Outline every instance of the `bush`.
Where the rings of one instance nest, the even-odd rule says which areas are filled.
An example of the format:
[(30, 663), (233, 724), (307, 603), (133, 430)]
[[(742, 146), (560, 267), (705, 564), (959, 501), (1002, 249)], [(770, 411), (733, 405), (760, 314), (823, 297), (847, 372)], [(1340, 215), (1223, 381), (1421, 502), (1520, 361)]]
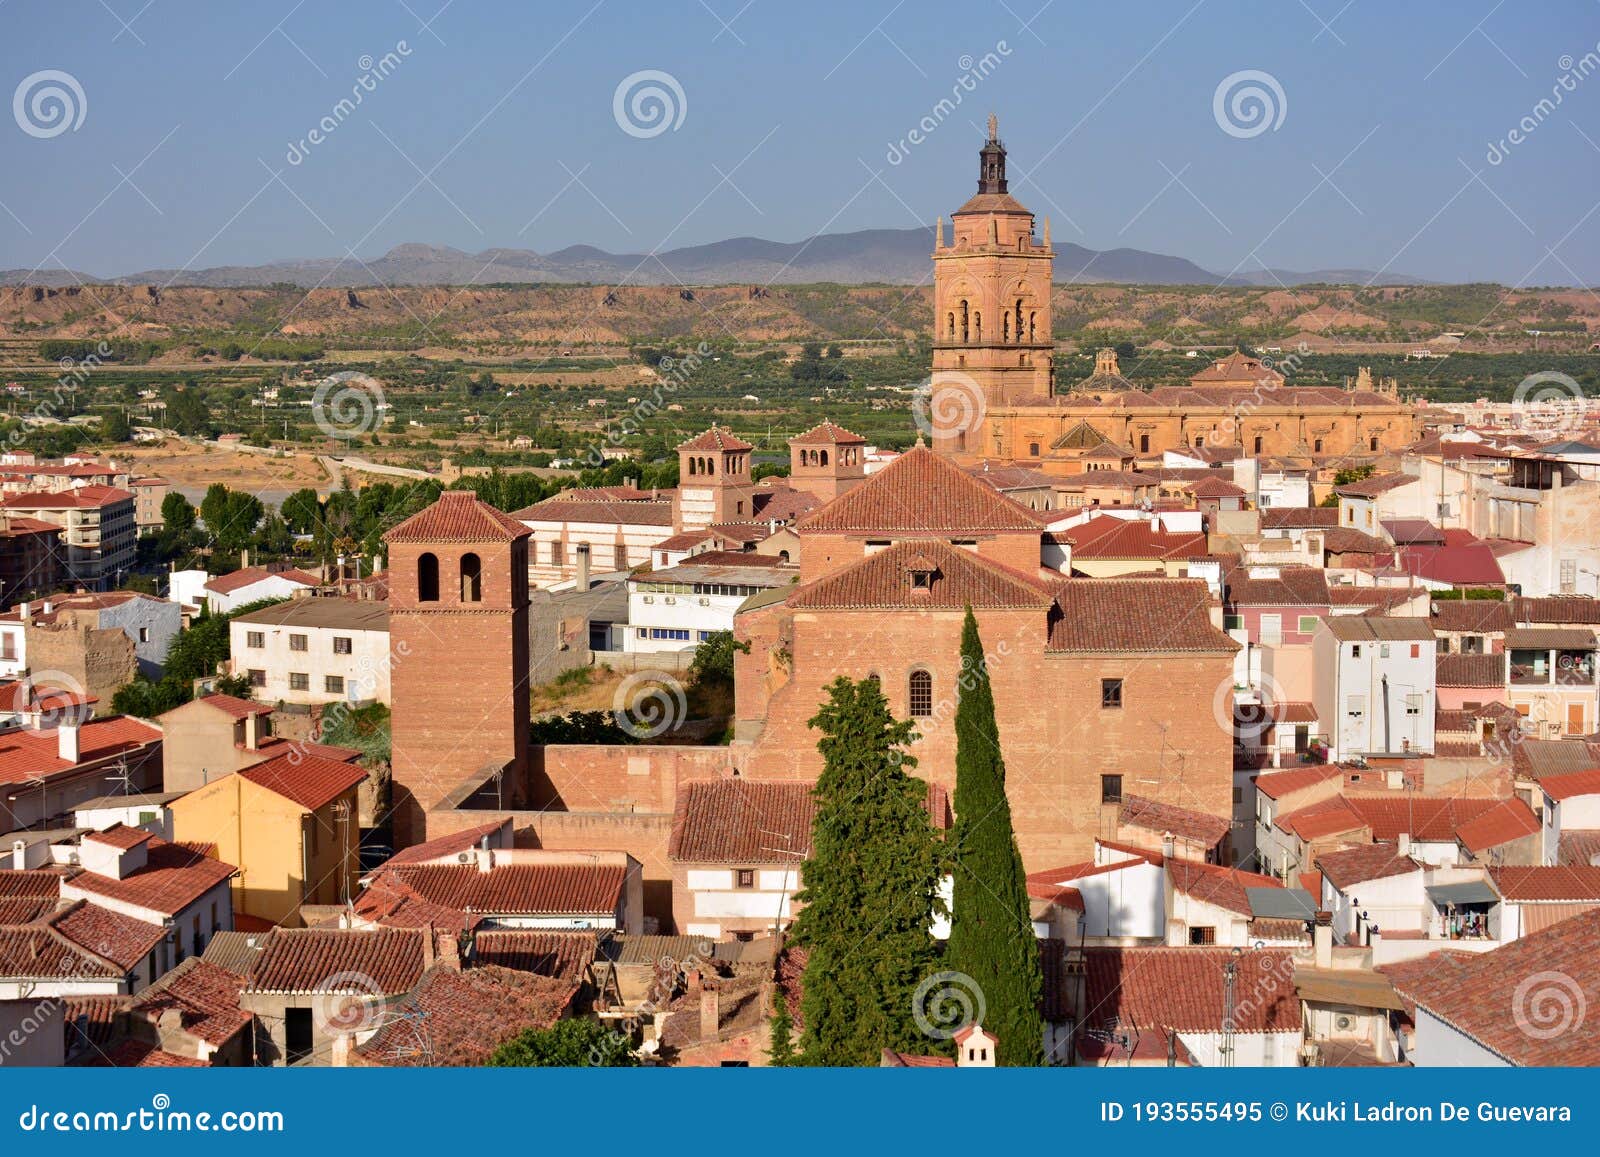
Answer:
[(550, 1028), (526, 1030), (498, 1047), (487, 1062), (489, 1067), (639, 1067), (640, 1063), (634, 1054), (628, 1038), (596, 1019), (564, 1019)]

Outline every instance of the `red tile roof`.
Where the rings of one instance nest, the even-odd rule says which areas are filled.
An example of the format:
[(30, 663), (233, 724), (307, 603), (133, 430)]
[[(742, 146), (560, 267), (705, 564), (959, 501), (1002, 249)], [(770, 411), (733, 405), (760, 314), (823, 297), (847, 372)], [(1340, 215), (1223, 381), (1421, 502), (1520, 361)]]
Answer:
[(1542, 902), (1600, 901), (1600, 866), (1584, 865), (1580, 866), (1511, 866), (1490, 868), (1490, 874), (1497, 889), (1506, 900), (1517, 902)]
[(1046, 524), (1037, 514), (963, 471), (949, 459), (924, 446), (917, 446), (839, 497), (800, 519), (797, 528), (801, 533), (858, 533), (953, 535), (963, 536), (1010, 532), (1039, 533)]
[(591, 523), (603, 525), (639, 525), (671, 528), (674, 523), (673, 504), (669, 501), (582, 501), (562, 500), (557, 496), (518, 510), (511, 515), (519, 524), (534, 521), (554, 521), (572, 523)]
[(1207, 477), (1192, 483), (1186, 488), (1197, 498), (1242, 497), (1246, 492), (1236, 485), (1216, 477)]
[(1056, 601), (1061, 614), (1053, 616), (1047, 650), (1073, 652), (1206, 652), (1233, 653), (1240, 645), (1211, 623), (1213, 602), (1204, 580), (1151, 578), (1137, 579), (1101, 579), (1075, 578), (1058, 584)]
[(245, 992), (305, 993), (345, 992), (360, 995), (395, 995), (410, 990), (421, 977), (425, 967), (428, 930), (384, 929), (369, 931), (277, 928), (268, 935), (246, 978)]
[[(1474, 539), (1470, 541), (1453, 540), (1444, 545), (1417, 545), (1404, 547), (1400, 552), (1399, 567), (1406, 573), (1422, 579), (1456, 585), (1479, 585), (1496, 586), (1506, 583), (1504, 573), (1492, 548), (1487, 543)], [(1446, 531), (1447, 537), (1458, 532)]]
[(1422, 870), (1422, 865), (1408, 855), (1400, 855), (1394, 843), (1374, 843), (1320, 854), (1317, 858), (1317, 866), (1324, 878), (1342, 891), (1361, 883)]
[(8, 869), (0, 871), (0, 899), (23, 898), (47, 898), (53, 900), (59, 896), (61, 877), (53, 872), (40, 870), (21, 870)]
[(316, 587), (320, 585), (320, 580), (307, 572), (291, 567), (277, 568), (249, 567), (215, 577), (204, 584), (204, 589), (219, 594), (228, 594), (272, 578), (276, 578), (303, 586)]
[(435, 503), (391, 529), (383, 537), (389, 543), (440, 543), (509, 542), (528, 536), (531, 531), (523, 523), (481, 500), (471, 491), (444, 491)]
[(1504, 688), (1508, 682), (1507, 654), (1467, 654), (1454, 653), (1436, 655), (1436, 685), (1440, 687), (1463, 688)]
[(427, 841), (396, 852), (383, 866), (390, 867), (448, 858), (475, 847), (483, 837), (493, 835), (506, 826), (508, 821), (502, 819), (488, 822)]
[(678, 445), (677, 450), (682, 451), (748, 451), (754, 449), (753, 445), (740, 439), (724, 427), (714, 426), (700, 434)]
[(1226, 579), (1226, 597), (1231, 605), (1308, 607), (1315, 609), (1326, 608), (1330, 602), (1326, 574), (1322, 569), (1308, 566), (1291, 566), (1276, 568), (1254, 568), (1262, 572), (1259, 576), (1251, 576), (1251, 567), (1241, 566), (1230, 572)]
[(817, 809), (810, 782), (756, 781), (726, 778), (680, 784), (668, 852), (672, 860), (702, 863), (749, 864), (779, 864), (793, 868), (811, 851), (811, 828)]
[(1209, 366), (1192, 375), (1189, 380), (1192, 385), (1206, 385), (1210, 383), (1230, 383), (1249, 381), (1261, 384), (1273, 383), (1280, 384), (1284, 381), (1283, 375), (1259, 359), (1236, 350)]
[[(1190, 948), (1092, 948), (1085, 950), (1086, 1004), (1083, 1020), (1084, 1027), (1130, 1026), (1149, 1031), (1167, 1030), (1221, 1033), (1227, 1013), (1224, 966), (1234, 959), (1228, 949)], [(1243, 952), (1237, 959), (1236, 991), (1250, 996), (1235, 1001), (1234, 1026), (1236, 1032), (1297, 1032), (1302, 1028), (1301, 1005), (1295, 991), (1293, 955), (1287, 950), (1266, 949)]]
[(147, 842), (154, 838), (152, 833), (138, 828), (130, 827), (120, 822), (107, 829), (88, 833), (83, 836), (84, 840), (102, 844), (122, 850), (128, 850)]
[(1436, 599), (1431, 605), (1430, 621), (1436, 632), (1487, 634), (1502, 634), (1514, 626), (1509, 602), (1497, 600), (1473, 599)]
[(381, 874), (429, 902), (460, 911), (470, 910), (487, 915), (605, 915), (614, 913), (621, 901), (626, 872), (622, 864), (506, 863), (482, 873), (476, 865), (420, 865), (381, 869)]
[(1553, 799), (1559, 801), (1575, 797), (1600, 794), (1600, 766), (1588, 770), (1543, 776), (1539, 781), (1540, 788)]
[(482, 1067), (498, 1046), (526, 1030), (549, 1028), (566, 1013), (581, 986), (574, 980), (553, 978), (494, 967), (483, 967), (462, 971), (442, 966), (429, 969), (411, 994), (395, 1009), (375, 1035), (355, 1049), (357, 1061), (372, 1065)]
[(1600, 600), (1585, 596), (1552, 596), (1539, 598), (1517, 597), (1513, 603), (1513, 614), (1519, 624), (1547, 624), (1600, 626)]
[(186, 1067), (209, 1067), (208, 1062), (164, 1051), (154, 1044), (129, 1038), (125, 1038), (101, 1052), (97, 1050), (85, 1055), (79, 1063), (85, 1067), (144, 1068), (165, 1067), (177, 1068)]
[(292, 752), (250, 767), (236, 773), (242, 778), (277, 794), (313, 812), (354, 789), (367, 779), (365, 768), (348, 763)]
[(1480, 815), (1459, 825), (1456, 833), (1458, 841), (1468, 852), (1477, 855), (1490, 849), (1541, 832), (1540, 820), (1519, 797), (1499, 801)]
[(1269, 798), (1279, 799), (1288, 794), (1342, 776), (1343, 772), (1338, 766), (1322, 764), (1282, 771), (1267, 772), (1257, 776), (1255, 782), (1257, 789)]
[(1419, 481), (1419, 477), (1401, 473), (1374, 474), (1366, 478), (1335, 487), (1334, 493), (1342, 496), (1346, 495), (1361, 498), (1376, 497), (1393, 489)]
[(1277, 817), (1274, 826), (1295, 834), (1299, 839), (1309, 842), (1334, 835), (1365, 830), (1367, 822), (1351, 809), (1343, 797), (1335, 797)]
[(1347, 797), (1349, 808), (1361, 817), (1372, 830), (1374, 840), (1381, 842), (1395, 840), (1401, 835), (1408, 835), (1417, 840), (1433, 842), (1455, 841), (1462, 826), (1494, 810), (1501, 801), (1481, 798), (1446, 798), (1403, 796), (1384, 797)]
[(75, 764), (58, 758), (59, 740), (56, 730), (17, 730), (0, 735), (0, 784), (22, 783), (40, 776), (57, 775), (100, 760), (135, 751), (161, 741), (162, 733), (160, 729), (122, 715), (83, 722), (79, 734), (79, 761)]
[(155, 1023), (166, 1013), (175, 1012), (184, 1031), (215, 1046), (225, 1045), (251, 1026), (253, 1016), (239, 1007), (243, 980), (238, 974), (198, 957), (189, 957), (138, 996), (130, 1011)]
[(37, 980), (57, 982), (64, 977), (81, 980), (123, 980), (127, 970), (105, 957), (76, 943), (48, 924), (42, 922), (19, 926), (0, 927), (0, 977), (9, 980)]
[(1124, 796), (1119, 815), (1119, 823), (1158, 833), (1170, 832), (1180, 838), (1199, 841), (1209, 846), (1219, 844), (1227, 835), (1231, 827), (1230, 819), (1138, 796)]
[[(831, 574), (796, 589), (787, 600), (788, 607), (809, 609), (876, 610), (924, 608), (949, 610), (1035, 607), (1042, 611), (1052, 603), (1045, 583), (964, 549), (931, 539), (903, 541), (873, 553)], [(913, 572), (932, 573), (931, 585), (920, 588), (913, 585)]]
[(1252, 911), (1246, 890), (1252, 888), (1283, 888), (1282, 882), (1278, 879), (1241, 870), (1168, 857), (1165, 862), (1166, 871), (1175, 891), (1183, 893), (1193, 899), (1248, 916)]
[(259, 716), (273, 714), (270, 706), (230, 695), (220, 694), (211, 694), (201, 697), (196, 701), (220, 710), (237, 719), (246, 718), (251, 715)]
[(148, 846), (146, 866), (121, 879), (85, 871), (64, 879), (62, 886), (64, 895), (72, 890), (173, 916), (234, 875), (237, 870), (234, 866), (207, 857), (183, 845), (152, 839)]
[(35, 510), (52, 510), (100, 508), (124, 501), (132, 502), (135, 496), (130, 492), (119, 488), (101, 485), (91, 485), (60, 492), (34, 492), (6, 495), (0, 504), (10, 509)]
[(1260, 525), (1262, 529), (1286, 529), (1329, 528), (1338, 526), (1339, 512), (1336, 507), (1268, 507), (1260, 511)]
[(809, 430), (788, 440), (790, 445), (805, 444), (865, 444), (866, 439), (826, 419)]
[(1594, 908), (1483, 954), (1438, 954), (1418, 963), (1417, 967), (1389, 973), (1398, 994), (1517, 1066), (1600, 1066), (1600, 1034), (1582, 1030), (1584, 1010), (1600, 1009), (1600, 955), (1594, 951), (1600, 940), (1600, 908)]
[(165, 938), (165, 929), (162, 925), (148, 923), (103, 907), (80, 901), (51, 918), (49, 922), (63, 935), (86, 951), (109, 960), (126, 971), (133, 971)]
[(1203, 532), (1179, 533), (1161, 531), (1153, 521), (1141, 518), (1123, 519), (1108, 515), (1096, 515), (1079, 525), (1051, 536), (1057, 541), (1064, 540), (1072, 545), (1072, 558), (1088, 560), (1109, 560), (1187, 558), (1206, 553), (1206, 536)]
[(514, 929), (479, 930), (473, 937), (473, 963), (477, 966), (493, 966), (555, 978), (574, 980), (581, 978), (594, 960), (597, 947), (597, 938), (593, 933)]

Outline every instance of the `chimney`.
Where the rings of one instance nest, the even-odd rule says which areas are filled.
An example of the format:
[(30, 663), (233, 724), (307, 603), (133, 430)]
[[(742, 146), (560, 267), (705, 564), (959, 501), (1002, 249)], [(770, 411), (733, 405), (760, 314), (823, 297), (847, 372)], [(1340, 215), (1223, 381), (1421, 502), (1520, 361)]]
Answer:
[(437, 964), (454, 971), (460, 971), (462, 962), (461, 957), (460, 944), (456, 936), (446, 931), (440, 931), (437, 936)]
[(249, 557), (249, 553), (248, 549), (242, 549), (240, 553), (240, 569), (248, 569), (250, 564)]
[(47, 616), (53, 613), (53, 603), (49, 598), (42, 601), (41, 613)]
[(700, 1039), (704, 1041), (716, 1038), (719, 1030), (719, 995), (716, 987), (706, 986), (701, 989), (700, 1000)]
[(253, 711), (246, 715), (244, 722), (244, 744), (247, 751), (258, 751), (261, 737), (260, 713)]
[(491, 872), (494, 866), (494, 853), (487, 845), (487, 839), (482, 845), (475, 849), (475, 857), (479, 873), (487, 874)]
[(69, 712), (62, 720), (57, 728), (58, 744), (58, 757), (64, 762), (75, 765), (79, 762), (80, 752), (80, 727), (77, 717)]
[(1313, 939), (1314, 965), (1320, 969), (1332, 969), (1332, 955), (1333, 934), (1331, 913), (1320, 910), (1314, 916)]
[(1175, 837), (1172, 832), (1168, 831), (1162, 833), (1162, 840), (1161, 847), (1163, 858), (1169, 860), (1175, 858)]
[(591, 549), (588, 543), (580, 543), (576, 547), (577, 570), (575, 580), (575, 588), (579, 591), (587, 591), (590, 587), (590, 571)]
[(1407, 856), (1411, 854), (1412, 846), (1412, 837), (1409, 833), (1401, 832), (1397, 838), (1397, 853), (1401, 856)]
[(18, 604), (19, 617), (25, 623), (31, 620), (31, 605), (29, 601), (24, 600)]

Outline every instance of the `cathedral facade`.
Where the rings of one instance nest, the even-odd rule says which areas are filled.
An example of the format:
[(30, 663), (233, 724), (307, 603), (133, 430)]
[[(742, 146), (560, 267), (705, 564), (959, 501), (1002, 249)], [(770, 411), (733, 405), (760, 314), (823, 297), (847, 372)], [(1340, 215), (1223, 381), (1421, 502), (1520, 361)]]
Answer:
[(934, 447), (967, 462), (997, 459), (1063, 473), (1077, 472), (1076, 459), (1061, 442), (1083, 423), (1131, 455), (1159, 455), (1166, 449), (1218, 447), (1253, 455), (1340, 459), (1398, 451), (1418, 438), (1416, 408), (1402, 400), (1393, 381), (1375, 386), (1365, 372), (1347, 387), (1291, 386), (1270, 365), (1237, 353), (1196, 373), (1187, 386), (1144, 389), (1122, 376), (1115, 353), (1101, 350), (1093, 375), (1076, 383), (1057, 382), (1051, 324), (1052, 249), (1048, 219), (1036, 240), (1034, 215), (1007, 191), (1006, 151), (991, 116), (988, 139), (980, 151), (979, 191), (954, 213), (948, 243), (942, 218), (936, 230), (934, 352), (929, 420)]

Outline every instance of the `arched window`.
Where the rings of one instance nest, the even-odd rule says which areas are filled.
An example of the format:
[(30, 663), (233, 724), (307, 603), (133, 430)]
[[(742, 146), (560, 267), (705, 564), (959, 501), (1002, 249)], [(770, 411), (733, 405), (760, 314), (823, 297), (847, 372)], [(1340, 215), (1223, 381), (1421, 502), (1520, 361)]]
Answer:
[(931, 674), (925, 670), (917, 669), (909, 675), (909, 707), (910, 715), (915, 718), (924, 718), (931, 717), (933, 713), (933, 686)]
[(462, 556), (460, 563), (460, 598), (463, 603), (474, 603), (482, 601), (481, 559), (477, 554), (470, 552)]
[(1009, 314), (1003, 314), (1002, 317), (1003, 328), (1002, 333), (1002, 340), (1010, 342), (1010, 319)]
[(704, 473), (708, 475), (715, 475), (715, 466), (713, 458), (707, 457), (704, 461)]
[(1369, 449), (1373, 452), (1377, 452), (1379, 448), (1379, 438), (1376, 436), (1372, 436), (1369, 441)]
[(955, 315), (953, 311), (947, 312), (947, 340), (953, 341), (955, 337)]
[(439, 566), (437, 557), (429, 551), (419, 556), (417, 567), (417, 602), (439, 602)]
[(778, 557), (780, 562), (787, 563), (790, 561), (790, 553), (786, 550), (779, 550)]
[(825, 449), (820, 451), (820, 465), (826, 467), (828, 464), (828, 454)]
[(982, 342), (982, 327), (981, 312), (975, 311), (973, 315), (973, 323), (974, 341), (980, 345)]
[(964, 344), (970, 340), (969, 319), (969, 308), (967, 300), (962, 300), (960, 304), (961, 334), (961, 340)]

